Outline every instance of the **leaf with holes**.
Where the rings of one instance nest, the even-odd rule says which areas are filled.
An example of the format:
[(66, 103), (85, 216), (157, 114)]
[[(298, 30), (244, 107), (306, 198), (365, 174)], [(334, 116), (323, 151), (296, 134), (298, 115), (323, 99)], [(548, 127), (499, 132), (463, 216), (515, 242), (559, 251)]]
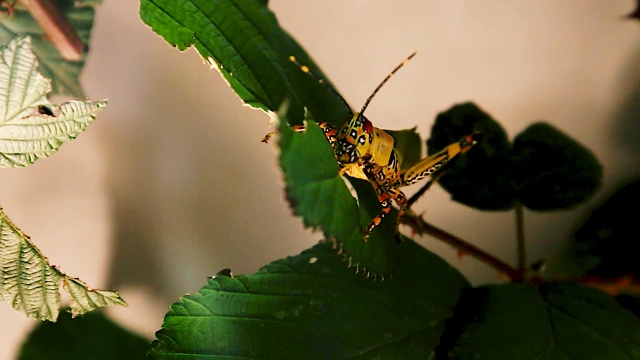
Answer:
[[(217, 67), (224, 78), (243, 101), (253, 107), (276, 112), (286, 98), (289, 102), (286, 114), (280, 114), (290, 123), (300, 124), (305, 117), (305, 108), (315, 121), (328, 121), (340, 126), (351, 114), (351, 110), (331, 86), (327, 79), (300, 45), (280, 27), (274, 15), (266, 6), (266, 2), (253, 0), (141, 0), (140, 18), (170, 44), (184, 50), (193, 46), (205, 60)], [(303, 72), (288, 59), (293, 55), (328, 85), (323, 85)]]
[(0, 14), (0, 45), (6, 45), (16, 37), (31, 37), (34, 51), (40, 63), (40, 70), (44, 75), (52, 80), (52, 95), (69, 95), (79, 98), (84, 97), (84, 93), (79, 82), (79, 78), (85, 62), (89, 41), (95, 13), (94, 6), (100, 4), (102, 0), (86, 0), (82, 1), (64, 0), (56, 0), (52, 2), (64, 16), (85, 46), (79, 61), (70, 61), (63, 58), (53, 44), (49, 41), (41, 28), (21, 2), (12, 1), (14, 5), (13, 15)]
[(94, 289), (90, 288), (80, 280), (69, 276), (60, 271), (57, 267), (50, 265), (47, 258), (36, 248), (27, 235), (11, 222), (11, 221), (0, 208), (0, 298), (12, 305), (14, 309), (23, 312), (28, 316), (41, 320), (57, 321), (61, 304), (60, 288), (61, 284), (71, 297), (71, 312), (73, 316), (79, 315), (98, 308), (109, 305), (127, 306), (125, 302), (116, 292)]
[(355, 274), (343, 265), (343, 258), (327, 243), (319, 244), (299, 255), (274, 262), (252, 275), (232, 277), (228, 271), (213, 278), (196, 294), (184, 296), (167, 314), (149, 355), (154, 359), (223, 358), (297, 359), (419, 359), (431, 356), (460, 293), (469, 284), (458, 272), (440, 258), (407, 239), (400, 254), (401, 262), (393, 280), (374, 281)]
[(103, 101), (71, 101), (58, 106), (49, 103), (45, 95), (50, 89), (50, 81), (37, 72), (38, 63), (31, 49), (31, 42), (29, 38), (17, 38), (5, 47), (0, 47), (0, 167), (11, 168), (30, 166), (36, 160), (49, 156), (58, 150), (63, 143), (76, 137), (95, 119), (95, 114), (107, 104)]

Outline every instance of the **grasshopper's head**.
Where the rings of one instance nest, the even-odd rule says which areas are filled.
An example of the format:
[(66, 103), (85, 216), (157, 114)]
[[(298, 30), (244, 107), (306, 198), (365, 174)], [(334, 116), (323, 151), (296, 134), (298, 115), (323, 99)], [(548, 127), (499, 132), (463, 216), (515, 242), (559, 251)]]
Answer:
[(351, 120), (346, 124), (343, 127), (336, 137), (335, 147), (335, 154), (338, 161), (343, 164), (348, 164), (355, 163), (370, 152), (370, 147), (373, 141), (373, 125), (368, 119), (359, 113), (355, 113)]

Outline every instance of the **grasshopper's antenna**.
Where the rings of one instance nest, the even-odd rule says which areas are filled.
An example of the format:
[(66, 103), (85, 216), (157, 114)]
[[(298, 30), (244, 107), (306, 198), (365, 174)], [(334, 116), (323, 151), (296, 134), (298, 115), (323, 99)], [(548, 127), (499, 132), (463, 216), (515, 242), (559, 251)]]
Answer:
[(417, 53), (418, 52), (413, 52), (413, 53), (403, 60), (396, 68), (391, 71), (375, 89), (365, 102), (364, 106), (362, 108), (359, 113), (360, 114), (362, 115), (369, 104), (373, 98), (381, 88), (396, 72), (413, 58)]
[(309, 75), (313, 79), (323, 86), (337, 97), (344, 105), (351, 112), (352, 112), (351, 108), (344, 98), (331, 86), (321, 78), (310, 70), (306, 65), (300, 64), (294, 55), (289, 56), (289, 60), (295, 64), (301, 71)]

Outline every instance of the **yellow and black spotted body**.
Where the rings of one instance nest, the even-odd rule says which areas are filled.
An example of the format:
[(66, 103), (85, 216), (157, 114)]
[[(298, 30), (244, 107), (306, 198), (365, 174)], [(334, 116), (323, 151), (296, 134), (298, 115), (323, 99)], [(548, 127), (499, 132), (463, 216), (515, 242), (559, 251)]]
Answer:
[[(476, 144), (479, 134), (475, 133), (464, 137), (463, 139), (448, 146), (439, 152), (420, 161), (409, 168), (401, 171), (401, 157), (394, 148), (395, 140), (390, 134), (374, 126), (363, 114), (370, 101), (378, 91), (395, 72), (412, 58), (415, 54), (414, 52), (392, 71), (383, 80), (368, 98), (360, 112), (355, 114), (338, 132), (335, 126), (327, 122), (319, 123), (332, 147), (338, 164), (340, 175), (345, 175), (366, 180), (372, 184), (382, 207), (381, 212), (373, 218), (362, 234), (365, 240), (391, 210), (392, 201), (396, 202), (399, 208), (399, 213), (396, 223), (396, 229), (405, 212), (408, 200), (400, 188), (414, 183), (434, 173), (456, 156), (467, 151)], [(292, 56), (290, 59), (299, 66), (301, 70), (314, 77), (307, 67), (299, 64)], [(295, 131), (304, 131), (304, 126), (294, 126)], [(340, 96), (333, 88), (327, 87), (331, 91)], [(315, 78), (321, 83), (325, 84), (323, 80)], [(269, 140), (270, 134), (262, 141)]]
[(437, 153), (422, 160), (408, 169), (401, 171), (401, 159), (394, 147), (394, 139), (387, 133), (380, 129), (373, 127), (372, 123), (361, 114), (356, 113), (352, 118), (337, 134), (334, 126), (329, 123), (319, 123), (332, 146), (340, 169), (340, 174), (368, 180), (374, 188), (382, 208), (381, 212), (371, 222), (363, 234), (363, 238), (367, 238), (374, 229), (391, 210), (392, 200), (399, 205), (398, 225), (406, 209), (407, 199), (405, 194), (398, 188), (409, 185), (429, 176), (446, 164), (457, 155), (466, 152), (476, 143), (478, 134), (468, 135), (458, 142), (454, 143)]

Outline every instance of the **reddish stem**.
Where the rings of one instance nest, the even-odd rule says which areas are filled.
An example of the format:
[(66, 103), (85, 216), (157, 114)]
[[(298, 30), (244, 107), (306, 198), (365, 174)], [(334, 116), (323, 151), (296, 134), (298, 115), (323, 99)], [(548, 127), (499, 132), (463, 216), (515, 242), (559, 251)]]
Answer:
[(507, 275), (514, 282), (523, 280), (524, 274), (524, 270), (516, 270), (504, 262), (479, 248), (455, 236), (424, 221), (421, 217), (417, 216), (409, 211), (403, 218), (403, 223), (409, 225), (419, 234), (427, 234), (432, 236), (477, 259), (486, 264)]
[(68, 22), (66, 18), (50, 0), (20, 0), (43, 30), (45, 35), (54, 45), (64, 59), (71, 61), (78, 61), (82, 58), (83, 43), (73, 28)]
[(6, 10), (0, 8), (0, 13), (4, 13), (8, 14), (9, 17), (12, 17), (14, 15), (15, 11), (13, 2), (10, 2), (6, 0), (0, 0), (0, 7), (4, 5), (6, 6)]

